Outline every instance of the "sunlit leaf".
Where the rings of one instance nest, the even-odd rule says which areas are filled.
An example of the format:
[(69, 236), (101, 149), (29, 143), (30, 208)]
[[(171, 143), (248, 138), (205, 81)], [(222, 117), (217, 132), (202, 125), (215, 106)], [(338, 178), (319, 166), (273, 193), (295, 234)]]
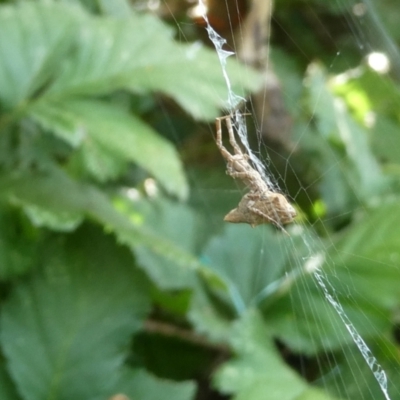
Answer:
[[(336, 212), (354, 208), (354, 204), (361, 199), (368, 204), (372, 204), (384, 191), (387, 187), (387, 183), (382, 173), (379, 165), (371, 150), (368, 140), (368, 133), (351, 115), (342, 99), (335, 97), (322, 67), (316, 64), (312, 64), (309, 69), (307, 79), (309, 109), (311, 110), (316, 121), (317, 133), (321, 138), (310, 138), (309, 148), (320, 153), (320, 162), (316, 167), (320, 169), (322, 194), (330, 212)], [(339, 196), (340, 201), (332, 201)], [(353, 198), (355, 193), (357, 199)]]
[[(366, 112), (372, 112), (381, 115), (385, 114), (391, 116), (398, 115), (399, 111), (397, 105), (400, 100), (400, 91), (397, 85), (395, 85), (389, 76), (380, 74), (366, 67), (359, 69), (357, 74), (350, 74), (345, 75), (346, 79), (334, 82), (332, 89), (343, 98), (344, 98), (349, 107), (356, 116), (362, 117), (364, 122), (367, 117)], [(363, 97), (363, 104), (355, 101)]]

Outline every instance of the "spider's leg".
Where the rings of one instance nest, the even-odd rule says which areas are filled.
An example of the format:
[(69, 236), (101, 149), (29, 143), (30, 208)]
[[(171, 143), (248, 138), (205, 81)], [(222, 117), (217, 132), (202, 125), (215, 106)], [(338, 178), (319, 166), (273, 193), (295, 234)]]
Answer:
[(249, 172), (241, 172), (233, 170), (234, 171), (229, 171), (229, 175), (236, 179), (237, 178), (242, 180), (245, 182), (249, 182), (250, 184), (253, 182), (251, 178), (252, 178), (250, 174), (249, 176)]
[(275, 220), (258, 209), (252, 206), (248, 205), (249, 210), (256, 214), (261, 216), (269, 221), (274, 225), (283, 231), (286, 235), (290, 236), (283, 226)]
[(259, 192), (260, 190), (260, 185), (262, 186), (263, 182), (257, 173), (253, 170), (243, 167), (244, 170), (240, 170), (236, 169), (236, 170), (229, 171), (229, 174), (236, 179), (241, 179), (251, 191), (250, 194), (249, 198), (256, 200), (259, 198), (257, 195), (252, 196), (251, 193), (255, 192), (253, 191)]
[(237, 143), (234, 135), (234, 131), (231, 118), (227, 116), (226, 120), (226, 124), (229, 136), (229, 141), (233, 148), (236, 155), (243, 155), (245, 158), (247, 155), (243, 153), (241, 149)]
[(223, 117), (219, 118), (216, 118), (216, 141), (217, 145), (219, 148), (223, 147), (222, 142), (222, 130), (221, 121)]
[(225, 117), (220, 117), (216, 118), (216, 143), (222, 155), (228, 162), (231, 160), (232, 156), (224, 146), (222, 142), (222, 126), (221, 121), (224, 119), (230, 118), (227, 116), (223, 116)]
[(277, 226), (279, 226), (279, 223), (272, 218), (266, 214), (264, 213), (260, 210), (250, 205), (248, 205), (249, 210), (258, 215), (261, 216), (269, 221), (273, 224)]

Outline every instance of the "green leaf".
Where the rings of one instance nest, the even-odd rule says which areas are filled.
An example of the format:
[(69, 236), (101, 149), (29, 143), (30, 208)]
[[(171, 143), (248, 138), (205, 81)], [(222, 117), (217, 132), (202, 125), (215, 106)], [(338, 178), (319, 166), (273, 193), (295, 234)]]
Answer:
[(303, 79), (301, 66), (297, 64), (297, 60), (295, 58), (278, 48), (273, 48), (271, 44), (271, 52), (270, 56), (274, 66), (274, 73), (276, 73), (282, 87), (282, 95), (284, 98), (286, 107), (291, 115), (301, 115), (302, 110), (299, 107), (299, 101), (301, 101), (301, 97), (303, 90)]
[[(317, 142), (325, 142), (320, 144), (322, 165), (327, 165), (320, 173), (323, 177), (322, 184), (324, 199), (327, 204), (334, 204), (331, 198), (332, 193), (342, 192), (342, 200), (336, 202), (336, 209), (329, 211), (341, 212), (345, 211), (345, 201), (349, 209), (354, 207), (349, 203), (361, 200), (368, 204), (373, 204), (387, 187), (387, 182), (381, 171), (380, 167), (371, 150), (368, 141), (368, 132), (350, 115), (344, 102), (333, 94), (333, 90), (321, 66), (313, 63), (309, 68), (307, 77), (308, 99), (309, 110), (315, 115), (318, 134), (322, 137)], [(344, 150), (344, 154), (338, 151), (339, 145)], [(358, 193), (355, 201), (353, 193)], [(331, 179), (334, 173), (336, 179)], [(332, 181), (337, 183), (332, 185)]]
[(28, 115), (40, 125), (44, 130), (49, 131), (73, 147), (77, 148), (80, 146), (87, 135), (87, 131), (84, 124), (73, 111), (68, 110), (61, 102), (53, 102), (42, 100), (34, 103), (28, 110)]
[[(135, 92), (152, 91), (161, 91), (171, 96), (185, 109), (197, 118), (214, 118), (227, 97), (227, 91), (216, 54), (198, 44), (188, 45), (177, 44), (173, 40), (173, 31), (152, 15), (140, 14), (133, 14), (128, 18), (118, 20), (108, 17), (90, 18), (74, 7), (57, 4), (23, 4), (19, 7), (2, 7), (0, 11), (4, 53), (9, 57), (3, 57), (0, 67), (0, 83), (6, 83), (2, 99), (12, 107), (27, 97), (33, 90), (39, 87), (51, 76), (53, 81), (41, 97), (55, 96), (59, 99), (71, 94), (90, 95), (104, 94), (122, 88), (129, 88)], [(257, 87), (259, 81), (255, 73), (233, 61), (229, 63), (231, 81), (234, 89), (243, 95), (243, 90)], [(29, 37), (30, 45), (27, 52), (23, 37)]]
[(354, 178), (348, 175), (353, 189), (367, 204), (373, 204), (386, 187), (387, 183), (382, 173), (379, 165), (371, 150), (368, 140), (368, 132), (352, 118), (347, 111), (344, 104), (337, 103), (336, 114), (339, 132), (341, 138), (346, 148), (346, 152), (354, 170)]
[(115, 180), (127, 172), (128, 167), (128, 163), (126, 160), (116, 156), (110, 149), (104, 147), (88, 137), (82, 144), (81, 148), (75, 152), (69, 160), (68, 169), (73, 174), (85, 178), (89, 176), (99, 182), (104, 183), (110, 180)]
[[(399, 200), (383, 204), (368, 213), (368, 217), (349, 229), (338, 242), (330, 253), (334, 263), (326, 266), (334, 270), (338, 281), (339, 289), (346, 291), (346, 286), (350, 285), (355, 288), (353, 296), (358, 301), (366, 301), (371, 304), (361, 312), (368, 313), (380, 308), (381, 319), (385, 320), (385, 314), (399, 306), (400, 298), (400, 287), (398, 283), (400, 279), (400, 272), (398, 266), (400, 258), (399, 244), (400, 238), (400, 204)], [(388, 330), (390, 321), (386, 320), (385, 324)]]
[[(143, 225), (151, 229), (163, 237), (167, 237), (180, 248), (184, 251), (192, 254), (196, 254), (197, 246), (202, 227), (200, 219), (194, 212), (184, 205), (180, 204), (175, 204), (162, 199), (157, 200), (150, 201), (137, 201), (132, 204), (132, 209), (141, 215)], [(193, 286), (195, 277), (194, 270), (184, 270), (171, 260), (169, 260), (152, 251), (145, 245), (138, 243), (134, 248), (138, 263), (161, 289), (180, 289)]]
[(130, 0), (115, 0), (112, 2), (107, 1), (109, 0), (100, 0), (97, 2), (99, 7), (103, 13), (117, 17), (125, 17), (129, 16), (132, 10), (132, 6), (129, 1)]
[(16, 5), (0, 5), (0, 101), (7, 110), (19, 106), (25, 106), (24, 102), (45, 84), (56, 72), (62, 59), (66, 56), (72, 44), (73, 35), (78, 25), (83, 19), (83, 15), (77, 7), (71, 6), (67, 7), (60, 4), (48, 4), (29, 2), (22, 2)]
[[(9, 110), (14, 112), (3, 121), (19, 118), (37, 100), (57, 101), (64, 100), (72, 95), (79, 96), (95, 96), (108, 94), (120, 89), (128, 89), (140, 94), (147, 92), (162, 92), (169, 95), (196, 118), (209, 119), (215, 117), (227, 98), (227, 90), (216, 54), (197, 43), (186, 46), (173, 41), (173, 31), (153, 15), (131, 13), (130, 18), (118, 19), (110, 17), (91, 17), (77, 7), (66, 4), (23, 2), (18, 6), (1, 6), (0, 11), (0, 47), (2, 56), (0, 60), (0, 85), (2, 89), (0, 101)], [(254, 72), (231, 60), (228, 64), (232, 87), (241, 96), (246, 91), (257, 88), (260, 81)], [(41, 110), (41, 119), (45, 119), (48, 126), (59, 124), (58, 133), (73, 144), (80, 140), (80, 131), (72, 129), (73, 124), (68, 114), (54, 116), (51, 107), (47, 110)]]
[(204, 269), (202, 265), (198, 259), (158, 233), (157, 230), (153, 230), (140, 223), (140, 216), (138, 221), (118, 211), (104, 193), (92, 186), (74, 181), (61, 170), (55, 168), (45, 172), (27, 172), (17, 171), (6, 176), (0, 176), (0, 199), (8, 201), (17, 199), (19, 204), (30, 204), (45, 208), (47, 212), (78, 214), (91, 218), (99, 222), (107, 229), (115, 233), (119, 240), (132, 248), (140, 243), (144, 244), (154, 252), (168, 258), (184, 269)]
[(22, 274), (29, 270), (34, 265), (36, 258), (36, 238), (34, 234), (30, 232), (25, 221), (17, 213), (13, 212), (8, 208), (2, 208), (0, 211), (0, 280), (6, 280)]
[[(188, 314), (190, 320), (195, 327), (197, 332), (207, 335), (208, 338), (217, 342), (224, 342), (228, 334), (229, 330), (236, 315), (231, 303), (223, 296), (219, 292), (217, 297), (213, 291), (213, 287), (203, 280), (199, 279), (194, 289)], [(219, 285), (222, 286), (219, 291), (225, 294), (229, 291), (223, 285)]]
[(391, 117), (397, 116), (399, 111), (396, 105), (400, 100), (400, 91), (398, 85), (394, 84), (390, 75), (383, 75), (366, 67), (361, 67), (357, 74), (348, 74), (347, 79), (335, 82), (333, 88), (334, 92), (340, 94), (360, 121), (364, 122), (368, 112), (376, 113), (379, 116), (385, 115)]
[[(151, 15), (132, 13), (129, 18), (117, 19), (106, 17), (91, 18), (75, 7), (49, 3), (22, 3), (19, 7), (3, 6), (0, 10), (1, 31), (0, 36), (7, 39), (3, 44), (3, 56), (0, 65), (0, 82), (5, 84), (2, 99), (10, 108), (24, 100), (33, 92), (52, 79), (51, 83), (40, 97), (64, 98), (69, 95), (96, 95), (109, 93), (118, 89), (127, 88), (140, 93), (144, 91), (161, 91), (171, 96), (185, 109), (197, 118), (211, 118), (217, 116), (217, 109), (222, 107), (227, 96), (227, 91), (216, 54), (198, 44), (183, 45), (173, 41), (173, 30)], [(231, 61), (230, 65), (230, 76), (234, 89), (242, 96), (244, 90), (257, 87), (259, 81), (254, 72)], [(152, 44), (158, 48), (155, 52)]]
[[(190, 268), (193, 262), (185, 261), (185, 258), (165, 255), (161, 252), (157, 251), (145, 242), (138, 241), (133, 246), (138, 263), (159, 287), (165, 290), (189, 288), (193, 291), (194, 298), (191, 302), (190, 318), (196, 325), (199, 330), (204, 331), (217, 337), (221, 337), (226, 328), (226, 322), (221, 320), (209, 302), (207, 291), (215, 290), (219, 293), (228, 293), (226, 284), (219, 274), (205, 263), (206, 259), (199, 260), (196, 268)], [(126, 214), (127, 218), (135, 222), (138, 227), (142, 227), (155, 236), (167, 237), (170, 245), (167, 251), (172, 251), (174, 246), (179, 253), (196, 255), (202, 244), (205, 230), (205, 223), (189, 208), (181, 204), (175, 204), (163, 199), (154, 199), (150, 201), (138, 200), (127, 202), (123, 196), (117, 199), (118, 208)], [(164, 297), (161, 306), (165, 306), (166, 301)]]
[[(313, 176), (315, 180), (319, 185), (319, 190), (327, 209), (330, 214), (338, 214), (343, 213), (348, 209), (352, 209), (354, 200), (353, 192), (350, 184), (344, 175), (344, 171), (348, 171), (348, 165), (345, 158), (318, 132), (308, 128), (306, 125), (300, 124), (294, 128), (295, 136), (301, 140), (301, 145), (305, 151), (307, 159), (313, 164), (316, 171)], [(308, 135), (303, 135), (306, 130)]]
[[(225, 285), (218, 288), (197, 288), (190, 313), (190, 318), (198, 329), (213, 337), (222, 338), (234, 318), (255, 307), (262, 311), (271, 326), (270, 330), (293, 350), (307, 354), (313, 354), (323, 349), (336, 349), (352, 340), (335, 310), (328, 302), (310, 270), (308, 262), (313, 262), (313, 257), (317, 257), (318, 246), (313, 244), (312, 254), (303, 239), (306, 234), (308, 243), (316, 243), (316, 239), (307, 230), (299, 234), (293, 233), (292, 237), (283, 236), (278, 232), (274, 232), (271, 227), (252, 229), (248, 226), (232, 225), (226, 227), (224, 234), (212, 239), (206, 249), (202, 258), (207, 264), (222, 280)], [(344, 296), (339, 298), (350, 319), (357, 327), (361, 327), (360, 333), (367, 334), (368, 330), (366, 322), (353, 301)], [(369, 314), (370, 322), (382, 327), (379, 312)], [(328, 277), (333, 283), (332, 294), (336, 289), (337, 283), (333, 271), (327, 270)]]
[(372, 148), (374, 152), (383, 162), (387, 162), (395, 164), (398, 164), (400, 159), (400, 136), (398, 133), (399, 126), (397, 121), (382, 114), (377, 115), (376, 123), (373, 128), (372, 144)]
[[(184, 45), (172, 41), (173, 31), (152, 15), (132, 13), (130, 19), (116, 20), (104, 17), (86, 25), (79, 33), (79, 45), (76, 52), (70, 56), (70, 62), (59, 72), (57, 80), (49, 91), (49, 96), (64, 97), (72, 94), (87, 95), (104, 94), (116, 89), (126, 87), (137, 93), (152, 91), (159, 91), (167, 94), (176, 100), (181, 106), (195, 117), (207, 119), (217, 116), (217, 109), (222, 107), (228, 94), (216, 54), (198, 44)], [(230, 78), (234, 89), (243, 95), (243, 90), (255, 89), (260, 81), (253, 71), (231, 61), (229, 65), (230, 69)], [(151, 43), (157, 46), (157, 52), (152, 48)]]
[[(114, 155), (116, 161), (120, 160), (133, 161), (149, 172), (162, 183), (169, 192), (177, 195), (181, 198), (187, 197), (188, 188), (179, 157), (173, 145), (154, 132), (151, 128), (136, 117), (106, 103), (95, 101), (82, 101), (70, 99), (64, 103), (50, 104), (52, 108), (58, 107), (61, 114), (66, 113), (75, 119), (76, 131), (79, 131), (79, 125), (85, 134), (83, 144), (85, 151), (89, 151), (88, 146), (94, 146), (100, 150), (106, 149), (109, 155)], [(38, 104), (32, 109), (31, 115), (36, 118), (36, 110), (41, 116), (41, 110), (47, 108), (47, 102)], [(58, 127), (54, 126), (56, 132)]]
[(336, 338), (337, 320), (332, 310), (326, 313), (327, 304), (310, 277), (304, 271), (304, 265), (296, 260), (303, 259), (309, 254), (309, 249), (305, 247), (301, 236), (295, 234), (290, 238), (275, 231), (270, 227), (261, 227), (254, 229), (244, 225), (227, 225), (222, 234), (212, 239), (204, 251), (202, 258), (209, 268), (217, 274), (225, 285), (217, 287), (200, 285), (195, 292), (190, 317), (197, 329), (214, 338), (222, 339), (234, 318), (255, 307), (262, 309), (266, 317), (271, 320), (275, 335), (282, 338), (295, 348), (309, 352), (319, 340), (313, 341), (311, 336), (313, 332), (310, 327), (318, 324), (311, 304), (310, 314), (305, 315), (302, 308), (303, 300), (298, 301), (303, 295), (308, 300), (310, 287), (314, 290), (315, 301), (323, 311)]
[(10, 372), (24, 398), (29, 400), (58, 399), (92, 399), (105, 398), (113, 388), (118, 377), (119, 369), (127, 356), (126, 351), (132, 334), (139, 329), (150, 308), (147, 281), (141, 272), (135, 268), (129, 251), (117, 246), (114, 240), (91, 228), (81, 230), (69, 238), (61, 237), (47, 242), (42, 251), (41, 267), (28, 279), (17, 283), (9, 299), (5, 302), (2, 318), (2, 345), (9, 364)]
[[(115, 176), (121, 164), (110, 162), (110, 154), (106, 155), (109, 170), (96, 168), (97, 161), (107, 150), (123, 160), (134, 161), (158, 178), (167, 190), (184, 199), (188, 190), (177, 155), (172, 145), (158, 137), (147, 125), (115, 108), (108, 108), (101, 103), (92, 103), (75, 98), (109, 94), (121, 89), (128, 89), (140, 94), (151, 91), (160, 91), (168, 94), (195, 116), (201, 118), (210, 118), (215, 116), (222, 105), (226, 90), (223, 77), (219, 70), (219, 63), (214, 53), (195, 44), (190, 46), (174, 43), (172, 30), (153, 16), (133, 13), (129, 18), (119, 20), (108, 17), (92, 18), (77, 7), (51, 3), (22, 3), (17, 7), (6, 6), (0, 7), (0, 16), (4, 21), (0, 35), (7, 38), (7, 43), (3, 43), (3, 56), (0, 60), (0, 84), (5, 87), (3, 96), (0, 100), (11, 113), (3, 116), (2, 123), (6, 125), (27, 114), (32, 117), (46, 129), (52, 131), (75, 148), (85, 140), (91, 140), (98, 145), (88, 163), (90, 173), (98, 171), (99, 179)], [(243, 88), (256, 87), (255, 74), (232, 62), (233, 68), (231, 78), (233, 84)], [(52, 21), (44, 29), (35, 22), (43, 20)], [(249, 76), (250, 83), (243, 82), (243, 76)], [(93, 144), (86, 147), (86, 153), (90, 152)], [(158, 51), (153, 50), (151, 43), (156, 44)], [(23, 38), (30, 44), (27, 48)], [(66, 36), (65, 43), (60, 40)]]
[[(135, 91), (140, 90), (162, 91), (170, 96), (185, 110), (198, 119), (212, 119), (219, 115), (219, 109), (226, 108), (229, 93), (225, 83), (217, 55), (198, 43), (187, 45), (180, 45), (179, 49), (169, 48), (166, 42), (159, 54), (162, 59), (155, 65), (148, 66), (137, 71), (130, 84), (131, 89)], [(231, 88), (239, 97), (246, 97), (246, 92), (255, 90), (260, 87), (262, 80), (254, 71), (241, 65), (233, 59), (228, 59), (227, 66), (227, 71), (231, 84)]]
[[(203, 243), (206, 227), (204, 221), (190, 208), (182, 204), (174, 203), (162, 198), (145, 199), (130, 201), (124, 195), (115, 200), (119, 209), (140, 228), (144, 230), (154, 237), (167, 238), (169, 245), (165, 250), (166, 254), (155, 249), (144, 241), (137, 240), (132, 246), (139, 266), (143, 268), (160, 290), (175, 290), (190, 289), (196, 292), (203, 284), (214, 290), (226, 291), (225, 283), (220, 276), (207, 266), (202, 260), (198, 260), (196, 265), (193, 261), (197, 255)], [(192, 256), (192, 260), (187, 256)]]
[[(353, 341), (344, 324), (335, 310), (325, 297), (323, 292), (312, 274), (303, 274), (292, 286), (289, 294), (276, 300), (263, 314), (268, 321), (271, 331), (294, 352), (314, 356), (319, 352), (342, 349), (344, 345)], [(360, 318), (360, 312), (361, 304), (355, 304), (344, 296), (338, 299), (350, 321), (354, 322), (361, 335), (368, 333), (373, 322)], [(333, 275), (321, 272), (324, 284), (326, 284), (331, 295), (336, 299), (336, 282)], [(303, 263), (304, 273), (307, 267), (307, 257)]]
[(334, 112), (334, 102), (335, 100), (327, 85), (327, 77), (321, 65), (315, 63), (310, 65), (307, 71), (306, 79), (305, 83), (307, 91), (307, 104), (309, 109), (317, 118), (316, 122), (320, 135), (326, 139), (331, 137), (338, 138), (337, 125), (337, 118)]
[[(391, 203), (383, 204), (368, 213), (368, 217), (351, 227), (346, 232), (327, 253), (325, 262), (322, 267), (323, 274), (326, 278), (325, 283), (329, 282), (328, 288), (342, 306), (347, 316), (364, 340), (373, 342), (384, 332), (389, 335), (393, 328), (393, 311), (399, 307), (400, 291), (398, 283), (400, 279), (400, 272), (397, 266), (400, 259), (399, 247), (400, 233), (400, 202), (396, 201)], [(282, 298), (269, 309), (267, 316), (275, 332), (293, 349), (307, 353), (314, 353), (320, 349), (337, 349), (341, 350), (343, 346), (352, 342), (350, 335), (345, 332), (343, 324), (323, 296), (315, 281), (302, 279), (293, 287), (290, 298)]]
[[(338, 396), (343, 396), (344, 399), (386, 399), (381, 390), (368, 365), (361, 356), (355, 344), (353, 343), (346, 347), (339, 353), (335, 353), (334, 364), (327, 370), (323, 370), (322, 373), (326, 372), (330, 379), (323, 379), (323, 384), (325, 389)], [(398, 379), (398, 367), (400, 360), (398, 348), (398, 344), (394, 343), (382, 335), (380, 335), (371, 342), (370, 347), (372, 352), (382, 367), (386, 374), (388, 382), (388, 387), (389, 395), (391, 400), (400, 400), (400, 387)], [(341, 372), (339, 373), (334, 373), (333, 369)]]
[(143, 370), (137, 369), (136, 370), (125, 368), (123, 371), (119, 380), (115, 387), (116, 389), (116, 393), (122, 393), (131, 399), (150, 400), (162, 400), (166, 399), (181, 400), (189, 400), (194, 398), (196, 386), (191, 382), (175, 382), (155, 377)]
[(46, 227), (58, 231), (66, 231), (66, 232), (75, 230), (79, 226), (83, 219), (82, 215), (79, 213), (64, 212), (62, 211), (57, 212), (53, 211), (49, 211), (42, 207), (32, 204), (26, 203), (28, 204), (21, 203), (22, 206), (25, 212), (31, 221), (34, 226), (41, 227)]
[(0, 398), (3, 400), (20, 400), (20, 396), (17, 393), (15, 386), (10, 377), (7, 370), (6, 371), (6, 366), (3, 360), (0, 360)]
[(298, 237), (292, 240), (269, 227), (261, 227), (257, 230), (245, 225), (226, 225), (223, 234), (212, 239), (204, 251), (203, 258), (211, 268), (220, 275), (227, 284), (231, 300), (239, 314), (243, 312), (248, 308), (261, 302), (266, 298), (279, 292), (280, 280), (288, 271), (290, 249), (293, 249), (293, 241), (296, 241), (296, 251), (301, 252), (301, 242)]
[(285, 365), (275, 346), (271, 333), (259, 314), (253, 311), (249, 311), (235, 324), (231, 332), (230, 341), (236, 356), (223, 365), (215, 375), (215, 383), (218, 389), (224, 393), (234, 395), (232, 398), (236, 400), (252, 399), (253, 400), (263, 399), (276, 400), (298, 400), (310, 397), (305, 396), (312, 394), (311, 398), (328, 400), (332, 398), (316, 389), (311, 389), (289, 366)]

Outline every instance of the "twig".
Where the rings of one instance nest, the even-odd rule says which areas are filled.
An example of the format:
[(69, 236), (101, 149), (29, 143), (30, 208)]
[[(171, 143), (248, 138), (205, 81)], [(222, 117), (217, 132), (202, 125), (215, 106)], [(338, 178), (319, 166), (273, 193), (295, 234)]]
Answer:
[(215, 343), (211, 342), (203, 335), (201, 335), (191, 330), (178, 327), (169, 323), (153, 320), (147, 319), (144, 325), (145, 331), (149, 333), (155, 333), (171, 337), (175, 337), (187, 342), (194, 344), (209, 350), (224, 354), (224, 355), (229, 356), (232, 354), (231, 349), (226, 344), (220, 343)]

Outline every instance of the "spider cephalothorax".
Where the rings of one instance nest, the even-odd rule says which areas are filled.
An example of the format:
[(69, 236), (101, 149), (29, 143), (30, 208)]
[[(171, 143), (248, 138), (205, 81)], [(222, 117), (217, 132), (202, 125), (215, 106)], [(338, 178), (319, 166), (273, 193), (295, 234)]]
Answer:
[[(271, 223), (284, 230), (283, 225), (290, 223), (296, 216), (296, 212), (293, 207), (282, 194), (275, 192), (270, 189), (257, 170), (253, 168), (249, 162), (249, 155), (243, 152), (241, 148), (237, 143), (235, 137), (232, 123), (231, 116), (224, 116), (216, 119), (216, 143), (222, 155), (227, 162), (227, 174), (235, 178), (241, 179), (250, 190), (241, 200), (236, 208), (232, 210), (225, 216), (224, 220), (233, 223), (249, 223), (252, 227), (265, 223)], [(229, 153), (222, 143), (222, 121), (225, 120), (229, 137), (229, 141), (234, 151), (234, 154)]]

